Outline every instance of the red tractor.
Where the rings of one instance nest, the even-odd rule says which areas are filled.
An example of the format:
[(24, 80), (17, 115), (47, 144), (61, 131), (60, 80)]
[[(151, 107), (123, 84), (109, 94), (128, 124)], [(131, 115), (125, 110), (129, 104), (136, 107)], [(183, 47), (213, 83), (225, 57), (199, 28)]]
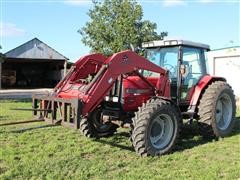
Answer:
[(233, 129), (236, 109), (234, 93), (223, 77), (214, 77), (207, 74), (207, 69), (205, 57), (205, 52), (209, 50), (209, 45), (180, 40), (165, 40), (145, 43), (142, 45), (145, 50), (145, 58), (132, 51), (123, 51), (115, 54), (110, 57), (106, 57), (101, 54), (90, 54), (79, 59), (72, 67), (62, 81), (58, 84), (50, 95), (46, 96), (34, 96), (33, 101), (34, 115), (38, 115), (45, 120), (52, 123), (59, 123), (66, 126), (74, 127), (80, 130), (82, 134), (88, 137), (97, 137), (97, 138), (114, 134), (119, 126), (131, 127), (131, 138), (134, 149), (139, 155), (143, 156), (152, 155), (150, 156), (161, 155), (170, 152), (174, 145), (179, 134), (182, 124), (182, 119), (198, 120), (201, 131), (208, 135), (213, 135), (216, 137), (224, 137), (230, 134)]

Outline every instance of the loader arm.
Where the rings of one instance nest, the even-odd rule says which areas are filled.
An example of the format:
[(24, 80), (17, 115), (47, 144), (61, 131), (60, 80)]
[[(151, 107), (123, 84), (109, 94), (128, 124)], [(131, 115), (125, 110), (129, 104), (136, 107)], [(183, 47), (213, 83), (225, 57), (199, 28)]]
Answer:
[(80, 72), (83, 79), (84, 77), (84, 76), (88, 75), (90, 70), (93, 70), (87, 65), (95, 65), (95, 70), (93, 71), (97, 72), (100, 68), (104, 62), (104, 61), (108, 58), (99, 53), (94, 53), (96, 54), (92, 54), (84, 56), (77, 61), (71, 68), (66, 75), (56, 86), (53, 91), (53, 92), (58, 94), (66, 84), (67, 83), (71, 81), (74, 81), (74, 79), (80, 78), (79, 76)]
[(165, 83), (168, 81), (167, 72), (166, 70), (152, 63), (148, 60), (132, 51), (123, 51), (113, 55), (107, 59), (92, 81), (88, 85), (85, 89), (84, 92), (79, 94), (79, 99), (81, 99), (83, 103), (82, 114), (84, 116), (91, 112), (101, 103), (103, 99), (111, 89), (116, 79), (121, 75), (137, 72), (139, 69), (152, 71), (160, 74), (161, 88), (159, 95), (164, 95), (169, 94), (169, 92), (165, 93), (164, 91), (169, 91), (169, 87), (165, 89), (165, 86), (169, 86), (169, 83)]

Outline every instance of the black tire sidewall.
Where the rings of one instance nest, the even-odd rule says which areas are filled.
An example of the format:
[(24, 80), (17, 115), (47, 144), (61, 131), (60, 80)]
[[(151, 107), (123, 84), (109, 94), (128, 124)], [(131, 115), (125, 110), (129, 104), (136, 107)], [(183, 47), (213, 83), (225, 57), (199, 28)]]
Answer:
[[(231, 87), (227, 82), (223, 81), (214, 81), (205, 88), (198, 105), (198, 113), (199, 117), (198, 121), (200, 133), (206, 138), (212, 138), (225, 137), (229, 135), (230, 135), (235, 123), (235, 119), (236, 107), (235, 97), (233, 91)], [(228, 125), (228, 127), (224, 130), (220, 129), (217, 124), (216, 115), (216, 109), (219, 98), (225, 93), (230, 97), (232, 105), (232, 116), (231, 121)]]
[[(235, 122), (235, 110), (236, 112), (235, 103), (235, 98), (233, 94), (231, 89), (230, 88), (226, 88), (224, 85), (218, 93), (216, 93), (213, 110), (212, 114), (213, 113), (212, 117), (214, 117), (214, 120), (212, 122), (212, 127), (214, 132), (217, 137), (224, 137), (230, 134), (234, 126)], [(220, 99), (221, 96), (226, 93), (229, 97), (230, 97), (232, 105), (232, 119), (227, 128), (224, 130), (219, 129), (218, 124), (217, 126), (216, 113), (217, 104)]]
[[(170, 105), (164, 106), (159, 107), (157, 111), (151, 115), (151, 116), (148, 122), (146, 130), (145, 139), (146, 137), (145, 142), (147, 142), (148, 152), (149, 154), (153, 155), (164, 154), (170, 151), (173, 145), (174, 143), (175, 145), (175, 140), (176, 140), (179, 129), (178, 122), (176, 116), (175, 116), (176, 114), (177, 113), (172, 110)], [(151, 142), (150, 137), (153, 121), (156, 117), (164, 114), (165, 114), (172, 118), (171, 119), (173, 126), (173, 135), (172, 133), (171, 139), (168, 144), (164, 147), (160, 149), (157, 148), (153, 146)]]

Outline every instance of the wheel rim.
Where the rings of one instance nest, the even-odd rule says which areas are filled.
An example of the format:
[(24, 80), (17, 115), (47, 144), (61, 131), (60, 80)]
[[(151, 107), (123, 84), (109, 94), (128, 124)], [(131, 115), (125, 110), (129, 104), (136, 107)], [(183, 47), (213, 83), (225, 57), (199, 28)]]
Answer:
[(151, 143), (154, 147), (158, 149), (162, 149), (167, 145), (168, 145), (172, 138), (173, 132), (174, 130), (173, 125), (174, 127), (173, 122), (170, 116), (166, 114), (161, 114), (154, 119), (150, 128), (150, 139)]
[(108, 122), (104, 122), (103, 119), (103, 118), (102, 114), (100, 110), (99, 110), (96, 112), (95, 113), (92, 118), (93, 124), (97, 130), (97, 131), (101, 132), (105, 132), (109, 130), (112, 126), (112, 124)]
[(232, 101), (229, 95), (225, 93), (218, 98), (216, 109), (216, 117), (217, 127), (221, 130), (226, 130), (228, 127), (232, 119)]

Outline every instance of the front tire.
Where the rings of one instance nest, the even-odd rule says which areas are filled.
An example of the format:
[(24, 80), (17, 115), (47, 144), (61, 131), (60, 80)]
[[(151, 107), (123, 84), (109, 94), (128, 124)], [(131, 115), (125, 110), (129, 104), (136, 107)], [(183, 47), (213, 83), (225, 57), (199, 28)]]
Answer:
[(80, 124), (80, 132), (85, 136), (91, 138), (96, 138), (105, 137), (113, 135), (116, 131), (118, 127), (118, 126), (110, 122), (104, 122), (103, 120), (101, 108), (99, 108), (89, 114), (88, 118), (85, 118), (81, 119)]
[(200, 101), (198, 113), (200, 118), (199, 121), (199, 127), (201, 132), (204, 137), (225, 137), (229, 135), (231, 133), (234, 126), (235, 120), (236, 106), (235, 99), (233, 91), (230, 86), (226, 82), (220, 81), (215, 81), (207, 87)]
[(161, 99), (152, 99), (142, 106), (136, 114), (135, 118), (133, 120), (134, 128), (133, 126), (132, 140), (133, 146), (136, 152), (141, 156), (151, 156), (162, 155), (170, 152), (174, 146), (178, 136), (179, 132), (179, 125), (180, 119), (179, 114), (173, 105), (169, 102), (165, 100)]

